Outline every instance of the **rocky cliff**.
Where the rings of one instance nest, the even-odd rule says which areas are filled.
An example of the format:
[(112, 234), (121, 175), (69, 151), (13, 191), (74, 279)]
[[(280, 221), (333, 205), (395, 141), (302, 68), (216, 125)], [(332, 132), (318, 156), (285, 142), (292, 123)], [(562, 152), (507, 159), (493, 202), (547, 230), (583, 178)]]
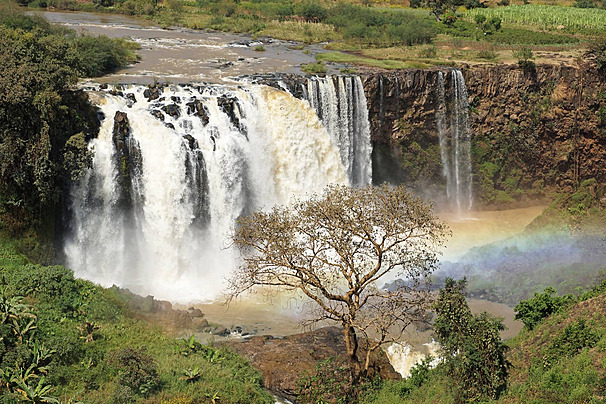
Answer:
[[(594, 178), (601, 183), (606, 183), (606, 171), (603, 167), (606, 156), (606, 87), (603, 74), (590, 67), (539, 66), (525, 71), (516, 66), (505, 65), (463, 69), (469, 97), (469, 120), (472, 136), (473, 183), (476, 206), (507, 206), (519, 202), (550, 197), (554, 192), (574, 190), (583, 179)], [(441, 70), (446, 94), (452, 91), (452, 82), (447, 69), (411, 70), (363, 76), (363, 80), (369, 105), (369, 115), (374, 146), (373, 157), (373, 182), (391, 181), (403, 182), (422, 193), (431, 193), (434, 198), (445, 198), (445, 186), (439, 144), (436, 112), (440, 104), (438, 75)]]

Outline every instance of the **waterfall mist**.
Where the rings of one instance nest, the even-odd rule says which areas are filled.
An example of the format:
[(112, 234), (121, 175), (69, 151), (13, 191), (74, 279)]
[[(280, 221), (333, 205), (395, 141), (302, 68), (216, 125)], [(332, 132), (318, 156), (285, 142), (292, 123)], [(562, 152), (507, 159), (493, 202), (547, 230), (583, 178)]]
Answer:
[(68, 264), (78, 276), (109, 286), (115, 284), (141, 294), (152, 294), (158, 298), (182, 302), (215, 298), (222, 291), (224, 278), (236, 264), (233, 252), (227, 249), (228, 236), (239, 216), (321, 191), (329, 183), (369, 184), (370, 180), (370, 142), (365, 98), (358, 78), (339, 78), (334, 81), (338, 87), (339, 101), (335, 116), (340, 126), (331, 126), (333, 117), (326, 113), (319, 118), (307, 101), (296, 99), (287, 92), (260, 85), (234, 86), (169, 86), (153, 95), (147, 87), (133, 86), (117, 91), (96, 91), (99, 107), (104, 117), (98, 138), (89, 142), (94, 154), (93, 166), (71, 190), (69, 234), (64, 243)]

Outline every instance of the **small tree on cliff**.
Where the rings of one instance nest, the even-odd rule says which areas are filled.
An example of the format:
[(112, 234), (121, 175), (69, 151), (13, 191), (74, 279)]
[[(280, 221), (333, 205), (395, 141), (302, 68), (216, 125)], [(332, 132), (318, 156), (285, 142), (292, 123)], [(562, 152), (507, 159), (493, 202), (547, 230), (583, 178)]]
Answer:
[[(300, 291), (316, 303), (311, 321), (332, 320), (342, 324), (348, 359), (354, 385), (368, 373), (371, 353), (383, 343), (399, 339), (407, 326), (415, 321), (423, 320), (432, 300), (429, 290), (429, 277), (437, 263), (436, 252), (449, 232), (444, 224), (434, 217), (430, 208), (419, 199), (406, 192), (404, 188), (384, 185), (379, 187), (353, 188), (342, 186), (329, 186), (324, 193), (286, 207), (275, 207), (269, 212), (258, 212), (241, 219), (232, 239), (243, 255), (243, 263), (233, 274), (230, 280), (230, 298), (257, 287), (277, 288), (283, 290)], [(390, 291), (379, 288), (378, 284), (386, 274), (398, 275), (406, 280)], [(364, 358), (358, 357), (360, 344), (366, 354)]]

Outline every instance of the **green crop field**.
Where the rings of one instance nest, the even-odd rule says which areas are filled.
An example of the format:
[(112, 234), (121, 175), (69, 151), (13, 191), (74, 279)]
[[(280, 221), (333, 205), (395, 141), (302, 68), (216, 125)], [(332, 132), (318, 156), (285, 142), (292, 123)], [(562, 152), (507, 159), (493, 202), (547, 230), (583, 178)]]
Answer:
[(575, 33), (584, 33), (591, 34), (597, 31), (604, 31), (606, 27), (606, 10), (593, 8), (589, 9), (581, 8), (530, 4), (526, 5), (514, 5), (505, 7), (491, 8), (479, 8), (470, 10), (465, 13), (465, 18), (473, 21), (476, 15), (482, 14), (489, 18), (498, 17), (504, 23), (530, 25), (538, 28), (550, 30), (560, 30), (565, 29), (566, 32)]

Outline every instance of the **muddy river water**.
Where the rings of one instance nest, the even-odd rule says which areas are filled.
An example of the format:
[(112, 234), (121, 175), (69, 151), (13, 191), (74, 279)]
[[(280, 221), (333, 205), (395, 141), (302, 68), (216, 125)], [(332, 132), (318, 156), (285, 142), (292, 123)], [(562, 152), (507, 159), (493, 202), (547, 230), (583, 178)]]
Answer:
[[(301, 73), (300, 65), (315, 62), (315, 54), (323, 51), (321, 45), (307, 45), (305, 51), (292, 42), (266, 39), (253, 40), (250, 36), (217, 32), (209, 32), (184, 29), (163, 29), (147, 21), (119, 15), (72, 12), (37, 12), (52, 22), (61, 24), (80, 32), (111, 37), (127, 37), (139, 44), (141, 48), (138, 52), (141, 57), (141, 62), (94, 81), (112, 83), (134, 83), (147, 84), (155, 81), (176, 83), (191, 82), (229, 82), (232, 77), (252, 74), (281, 72), (286, 73)], [(255, 47), (263, 45), (264, 51), (255, 51)]]

